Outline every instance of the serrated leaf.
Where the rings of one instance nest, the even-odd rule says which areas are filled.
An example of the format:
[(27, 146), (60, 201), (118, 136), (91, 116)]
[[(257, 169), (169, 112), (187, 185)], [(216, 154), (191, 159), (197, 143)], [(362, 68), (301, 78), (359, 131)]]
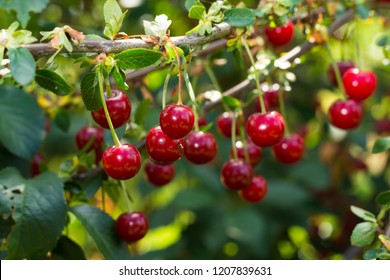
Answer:
[(23, 48), (12, 48), (8, 50), (8, 54), (10, 61), (10, 68), (12, 77), (20, 84), (24, 86), (30, 83), (34, 79), (35, 73), (36, 64), (34, 59), (31, 53), (27, 49)]
[(93, 71), (94, 72), (89, 72), (83, 76), (80, 86), (82, 95), (82, 98), (85, 106), (87, 110), (97, 110), (101, 108), (102, 106), (99, 89), (97, 72)]
[(224, 11), (224, 17), (223, 21), (234, 27), (243, 27), (248, 26), (253, 24), (255, 20), (255, 16), (254, 12), (250, 9), (246, 8), (233, 8)]
[(103, 255), (107, 259), (115, 260), (119, 260), (130, 259), (129, 251), (126, 243), (120, 240), (115, 231), (115, 222), (109, 215), (97, 208), (89, 205), (78, 205), (70, 208), (70, 210), (82, 224), (94, 240), (99, 250)]
[(104, 17), (106, 25), (105, 29), (104, 30), (104, 34), (112, 40), (119, 31), (122, 25), (124, 17), (125, 17), (126, 13), (122, 13), (122, 11), (119, 5), (116, 0), (107, 0), (104, 5)]
[(130, 69), (138, 69), (146, 67), (154, 64), (161, 58), (162, 54), (159, 52), (147, 49), (132, 49), (124, 51), (120, 53), (115, 56), (115, 60), (117, 61), (117, 65), (123, 70)]
[(12, 230), (7, 239), (8, 249), (8, 259), (19, 259), (45, 256), (56, 244), (59, 237), (65, 225), (66, 219), (66, 206), (63, 189), (63, 184), (56, 174), (47, 171), (27, 181), (26, 179), (22, 202), (15, 210), (12, 216), (15, 221), (15, 225)]
[(384, 152), (390, 149), (390, 137), (383, 137), (385, 138), (381, 138), (377, 139), (375, 143), (374, 144), (372, 153), (375, 153), (373, 154)]
[(8, 219), (18, 206), (22, 203), (23, 193), (25, 185), (25, 180), (17, 169), (12, 168), (8, 167), (0, 171), (0, 212), (3, 219)]
[(129, 89), (129, 87), (126, 82), (126, 76), (123, 70), (121, 70), (116, 63), (111, 73), (115, 81), (118, 88), (125, 90)]
[(357, 216), (366, 221), (375, 223), (377, 222), (376, 218), (374, 214), (361, 208), (355, 206), (351, 206), (351, 211)]
[(35, 81), (42, 87), (58, 95), (63, 96), (67, 95), (72, 93), (74, 89), (69, 85), (67, 83), (62, 77), (53, 71), (48, 69), (37, 69), (35, 77)]
[(37, 13), (42, 11), (42, 10), (48, 6), (49, 0), (11, 0), (13, 1), (7, 0), (0, 0), (0, 6), (1, 8), (9, 11), (9, 10), (13, 10), (16, 12), (18, 20), (20, 21), (23, 27), (25, 27), (29, 21), (30, 17), (29, 12), (33, 12)]
[(193, 5), (189, 11), (188, 17), (193, 19), (197, 19), (200, 20), (204, 18), (206, 9), (205, 8), (203, 5), (195, 5), (194, 7)]
[(229, 96), (223, 96), (222, 98), (222, 102), (227, 105), (227, 106), (233, 110), (234, 110), (240, 107), (241, 106), (241, 102), (236, 98)]
[(26, 159), (31, 159), (40, 146), (45, 134), (44, 129), (44, 115), (42, 110), (37, 103), (36, 99), (31, 95), (17, 88), (4, 87), (0, 87), (0, 142), (5, 147), (13, 154)]
[(387, 191), (379, 193), (375, 200), (377, 204), (382, 205), (390, 205), (390, 191)]
[(139, 125), (143, 126), (147, 115), (149, 111), (150, 99), (144, 99), (139, 103), (135, 113), (135, 123)]
[(376, 223), (370, 222), (365, 222), (357, 224), (352, 233), (351, 238), (351, 244), (355, 246), (366, 246), (372, 243), (375, 237), (376, 231), (377, 226)]

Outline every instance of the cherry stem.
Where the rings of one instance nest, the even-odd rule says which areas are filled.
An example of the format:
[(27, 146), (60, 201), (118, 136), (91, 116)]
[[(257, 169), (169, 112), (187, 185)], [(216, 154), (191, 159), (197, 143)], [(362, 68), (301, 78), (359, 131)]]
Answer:
[(244, 38), (241, 39), (241, 40), (244, 47), (246, 51), (254, 71), (256, 86), (258, 93), (260, 104), (261, 109), (261, 113), (266, 113), (265, 103), (264, 102), (263, 93), (261, 89), (260, 81), (259, 80), (259, 76), (260, 76), (256, 67), (255, 61), (247, 42), (248, 41)]
[(178, 82), (178, 100), (177, 104), (180, 105), (182, 105), (183, 104), (182, 99), (182, 89), (183, 77), (182, 68), (181, 57), (178, 51), (176, 46), (169, 36), (167, 36), (166, 40), (172, 47), (175, 53), (177, 62), (178, 72), (179, 70), (178, 77), (179, 81)]
[(163, 107), (163, 110), (166, 105), (166, 99), (168, 86), (172, 71), (173, 71), (173, 63), (170, 67), (170, 68), (166, 76), (163, 87), (162, 102), (162, 109)]
[(238, 154), (236, 144), (236, 131), (237, 121), (236, 123), (237, 115), (235, 110), (233, 113), (232, 121), (231, 132), (231, 140), (233, 152), (233, 158), (237, 160), (238, 158)]
[(102, 68), (99, 68), (98, 73), (98, 78), (99, 90), (102, 104), (103, 108), (109, 127), (115, 146), (119, 147), (121, 144), (113, 126), (108, 110), (105, 97), (104, 95), (103, 82), (104, 76), (103, 78)]
[(124, 197), (125, 197), (125, 200), (128, 212), (131, 212), (132, 210), (131, 204), (132, 200), (128, 192), (124, 183), (125, 182), (121, 180), (120, 182)]
[(189, 78), (188, 71), (187, 73), (186, 69), (183, 69), (183, 75), (185, 84), (189, 95), (192, 102), (192, 110), (194, 114), (194, 118), (195, 122), (194, 121), (195, 130), (198, 131), (199, 131), (199, 127), (198, 122), (199, 116), (197, 106), (196, 98), (191, 82)]
[(279, 94), (278, 94), (280, 110), (285, 122), (285, 135), (288, 137), (290, 134), (290, 132), (288, 124), (287, 116), (285, 107), (284, 92), (282, 89), (279, 89)]
[[(247, 148), (247, 143), (245, 135), (244, 127), (243, 126), (239, 126), (240, 137), (242, 142), (243, 146), (244, 155), (246, 162), (250, 164), (250, 159), (249, 154)], [(241, 108), (240, 109), (238, 113), (238, 116), (240, 123), (244, 123), (243, 118), (243, 112)]]
[(342, 80), (341, 74), (337, 64), (332, 53), (332, 51), (328, 42), (329, 41), (325, 41), (324, 44), (326, 48), (328, 53), (331, 60), (332, 65), (335, 75), (338, 87), (342, 93), (345, 98), (346, 96), (345, 90), (343, 85)]

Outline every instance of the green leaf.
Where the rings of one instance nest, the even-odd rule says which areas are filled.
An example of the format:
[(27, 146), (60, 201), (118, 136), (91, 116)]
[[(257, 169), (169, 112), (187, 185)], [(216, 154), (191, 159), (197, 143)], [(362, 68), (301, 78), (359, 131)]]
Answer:
[(367, 19), (369, 16), (369, 10), (367, 6), (363, 4), (358, 4), (356, 8), (356, 10), (359, 16), (363, 19)]
[(52, 257), (50, 258), (57, 260), (86, 260), (85, 254), (80, 246), (72, 240), (66, 236), (62, 235), (59, 240), (56, 246), (52, 251)]
[(377, 46), (384, 47), (388, 45), (390, 45), (390, 35), (384, 35), (380, 36), (377, 40)]
[(253, 24), (255, 20), (255, 16), (254, 12), (250, 9), (246, 8), (233, 8), (224, 11), (224, 17), (223, 21), (235, 27), (243, 27), (248, 26)]
[(373, 154), (384, 152), (390, 149), (390, 137), (383, 137), (385, 138), (381, 138), (377, 139), (374, 145), (372, 153), (375, 153)]
[(23, 193), (25, 186), (25, 180), (22, 176), (18, 170), (10, 167), (8, 167), (0, 171), (0, 212), (3, 219), (8, 219), (18, 206), (22, 203)]
[(122, 25), (124, 17), (125, 17), (126, 13), (122, 13), (121, 9), (119, 5), (116, 0), (107, 0), (104, 5), (104, 17), (106, 25), (106, 26), (104, 30), (104, 34), (112, 40), (119, 31)]
[(23, 27), (25, 27), (29, 21), (30, 17), (29, 12), (33, 12), (37, 13), (42, 11), (42, 10), (48, 6), (49, 0), (28, 0), (30, 1), (22, 0), (0, 0), (0, 7), (8, 11), (13, 10), (16, 12), (18, 20), (20, 21)]
[(372, 243), (375, 237), (377, 227), (376, 223), (370, 222), (365, 222), (357, 224), (352, 233), (351, 238), (351, 244), (355, 246), (364, 246), (368, 245)]
[(16, 88), (0, 87), (0, 142), (13, 154), (26, 159), (31, 159), (40, 146), (45, 135), (44, 128), (44, 115), (41, 108), (38, 105), (36, 99), (32, 96), (21, 90)]
[(122, 70), (131, 69), (138, 69), (146, 67), (154, 64), (161, 58), (162, 54), (159, 52), (147, 49), (132, 49), (124, 51), (115, 56), (115, 60), (116, 60), (118, 65)]
[(42, 87), (58, 95), (63, 96), (67, 95), (72, 93), (74, 89), (69, 85), (67, 83), (62, 77), (55, 72), (51, 70), (47, 69), (37, 69), (35, 77), (35, 81)]
[(30, 83), (34, 79), (36, 63), (31, 53), (27, 49), (23, 48), (12, 48), (8, 50), (10, 62), (10, 67), (11, 73), (14, 79), (20, 84), (24, 86)]
[(202, 5), (200, 1), (198, 0), (186, 0), (185, 3), (185, 7), (188, 11), (190, 10), (192, 6), (197, 5)]
[(380, 193), (379, 193), (375, 200), (377, 204), (382, 205), (390, 205), (390, 191), (385, 191)]
[(126, 243), (120, 240), (115, 231), (115, 222), (109, 215), (97, 208), (89, 205), (76, 205), (78, 206), (71, 207), (70, 210), (77, 218), (82, 224), (94, 240), (98, 248), (103, 255), (107, 259), (116, 260), (120, 260), (129, 259), (130, 257), (129, 251)]
[(16, 207), (13, 217), (15, 224), (8, 238), (8, 259), (19, 259), (45, 256), (56, 244), (59, 237), (65, 225), (66, 219), (66, 206), (63, 189), (63, 184), (56, 174), (46, 171), (38, 176), (26, 181), (21, 204)]
[(144, 99), (139, 103), (135, 113), (135, 123), (142, 126), (144, 125), (146, 117), (149, 111), (150, 99)]
[(118, 88), (125, 90), (129, 89), (129, 87), (126, 82), (126, 76), (123, 70), (118, 67), (119, 66), (115, 64), (114, 68), (113, 68), (112, 72), (111, 72), (114, 79)]
[(69, 130), (71, 123), (70, 115), (68, 110), (60, 109), (57, 113), (54, 119), (55, 124), (64, 132), (67, 133)]
[(81, 90), (82, 98), (85, 106), (87, 110), (97, 110), (101, 108), (102, 106), (98, 82), (98, 75), (96, 71), (92, 71), (94, 72), (89, 72), (83, 76), (80, 86)]
[(364, 253), (363, 258), (366, 260), (373, 260), (377, 259), (379, 254), (384, 253), (387, 251), (383, 248), (375, 248), (370, 250), (369, 250)]
[(241, 102), (236, 98), (229, 96), (223, 96), (222, 98), (222, 102), (227, 105), (227, 106), (233, 110), (234, 110), (240, 107), (241, 106)]
[(281, 17), (289, 12), (288, 11), (285, 7), (284, 7), (281, 5), (275, 5), (273, 9), (275, 14), (279, 16), (280, 17)]
[(260, 6), (257, 10), (254, 10), (254, 13), (256, 17), (261, 18), (262, 18), (270, 12), (273, 6), (273, 4), (271, 3), (268, 4)]
[(188, 16), (189, 18), (201, 20), (202, 19), (205, 17), (206, 8), (202, 5), (195, 5), (194, 7), (193, 5), (189, 11), (189, 15)]
[(351, 206), (351, 210), (355, 215), (368, 222), (372, 222), (375, 223), (377, 222), (376, 218), (374, 214), (361, 208), (355, 206)]

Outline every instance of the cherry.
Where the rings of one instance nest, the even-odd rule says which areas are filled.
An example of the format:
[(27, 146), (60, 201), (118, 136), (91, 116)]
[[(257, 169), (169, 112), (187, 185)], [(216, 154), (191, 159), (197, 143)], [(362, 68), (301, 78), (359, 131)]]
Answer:
[(184, 154), (187, 160), (195, 164), (203, 164), (208, 162), (212, 160), (215, 156), (217, 152), (217, 144), (213, 135), (208, 132), (194, 131), (189, 134), (184, 140)]
[(362, 120), (363, 116), (363, 112), (361, 104), (354, 100), (350, 99), (351, 100), (338, 100), (332, 104), (329, 110), (329, 120), (332, 125), (341, 129), (352, 129), (358, 127)]
[(224, 186), (229, 189), (236, 190), (242, 189), (250, 185), (252, 180), (253, 175), (253, 171), (252, 166), (241, 159), (231, 159), (226, 163), (222, 166), (221, 173), (221, 180)]
[(239, 195), (245, 200), (249, 202), (258, 202), (262, 200), (265, 196), (267, 192), (268, 186), (266, 181), (265, 178), (259, 175), (255, 175), (257, 176), (253, 176), (251, 183), (249, 186), (238, 191)]
[(365, 72), (361, 71), (357, 68), (351, 68), (344, 73), (343, 78), (343, 84), (347, 95), (352, 99), (358, 101), (362, 101), (366, 99), (371, 96), (374, 92), (376, 88), (377, 84), (377, 80), (376, 76), (373, 72), (367, 71)]
[(385, 118), (377, 121), (376, 120), (375, 127), (377, 132), (382, 135), (389, 134), (390, 132), (390, 119)]
[(255, 113), (249, 116), (247, 123), (247, 133), (252, 142), (258, 146), (263, 147), (271, 146), (277, 144), (282, 138), (284, 133), (285, 127), (285, 123), (283, 118), (281, 114), (275, 111), (267, 113)]
[[(341, 77), (343, 77), (344, 73), (351, 68), (354, 68), (355, 66), (353, 62), (351, 61), (340, 61), (336, 63), (339, 70)], [(337, 83), (336, 75), (332, 64), (331, 63), (328, 69), (328, 77), (331, 83), (335, 86), (339, 85)]]
[(291, 134), (290, 136), (286, 138), (286, 137), (282, 139), (279, 143), (273, 146), (273, 153), (274, 155), (280, 162), (290, 164), (298, 162), (302, 157), (304, 152), (304, 141), (302, 137), (298, 134)]
[(155, 163), (152, 161), (148, 160), (146, 164), (145, 163), (144, 171), (146, 178), (148, 182), (156, 186), (162, 186), (168, 184), (173, 178), (175, 174), (175, 170), (173, 165), (172, 164), (162, 165)]
[(115, 224), (116, 232), (121, 239), (130, 244), (135, 242), (143, 238), (146, 234), (148, 230), (149, 226), (148, 221), (146, 217), (142, 212), (137, 211), (135, 212), (129, 212), (121, 214), (117, 219)]
[[(249, 141), (246, 145), (246, 150), (248, 151), (249, 161), (252, 167), (256, 166), (260, 161), (262, 152), (260, 147)], [(245, 160), (244, 146), (242, 142), (237, 140), (236, 145), (236, 146), (238, 158)], [(230, 151), (230, 158), (233, 158), (234, 154), (232, 148)]]
[[(130, 101), (126, 94), (118, 90), (112, 90), (112, 97), (106, 97), (106, 102), (108, 111), (114, 128), (118, 128), (126, 123), (130, 117), (131, 113), (131, 109), (132, 109)], [(109, 126), (103, 108), (98, 109), (100, 110), (92, 111), (91, 113), (93, 118), (100, 126), (109, 130)]]
[(163, 132), (169, 137), (173, 139), (179, 139), (185, 137), (192, 129), (194, 125), (194, 115), (192, 111), (188, 106), (184, 105), (173, 104), (169, 104), (164, 108), (160, 114), (160, 126)]
[[(86, 151), (90, 151), (94, 150), (96, 155), (96, 162), (99, 162), (101, 160), (103, 151), (102, 152), (102, 147), (104, 140), (104, 133), (103, 129), (99, 128), (85, 126), (78, 130), (75, 137), (77, 146), (79, 150), (83, 149), (89, 143), (89, 147)], [(90, 143), (88, 142), (93, 141)]]
[(33, 158), (33, 160), (31, 166), (31, 173), (32, 177), (38, 176), (43, 171), (41, 167), (41, 165), (46, 163), (46, 159), (40, 154), (35, 154)]
[[(217, 119), (217, 129), (222, 136), (229, 138), (231, 137), (232, 124), (233, 120), (233, 113), (229, 112), (223, 112)], [(239, 133), (239, 125), (237, 121), (236, 130), (236, 135), (240, 134)]]
[(263, 83), (261, 87), (264, 94), (264, 98), (266, 99), (269, 106), (274, 107), (278, 107), (279, 105), (279, 88), (280, 88), (279, 84), (273, 84)]
[(150, 159), (157, 163), (162, 164), (169, 164), (177, 160), (182, 156), (184, 148), (182, 139), (173, 139), (169, 137), (162, 131), (161, 127), (158, 126), (151, 129), (148, 133), (146, 137), (146, 150)]
[(292, 23), (293, 22), (287, 22), (285, 25), (272, 28), (273, 27), (267, 26), (265, 29), (265, 34), (268, 40), (272, 45), (277, 46), (281, 46), (285, 45), (290, 42), (293, 37), (294, 33), (294, 27)]
[(208, 124), (207, 121), (206, 117), (202, 116), (204, 117), (200, 117), (198, 120), (198, 125), (199, 127), (203, 127), (207, 125)]
[(140, 168), (141, 164), (141, 156), (137, 148), (130, 144), (125, 144), (118, 146), (113, 146), (109, 147), (104, 151), (102, 161), (103, 167), (106, 173), (111, 177), (115, 179), (122, 180), (130, 179), (135, 176), (138, 172)]

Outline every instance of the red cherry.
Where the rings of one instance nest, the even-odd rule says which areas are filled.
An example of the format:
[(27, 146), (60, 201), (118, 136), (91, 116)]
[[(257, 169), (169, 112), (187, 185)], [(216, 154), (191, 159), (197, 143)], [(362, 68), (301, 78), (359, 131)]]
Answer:
[(130, 212), (124, 213), (119, 216), (116, 221), (116, 231), (119, 237), (123, 240), (128, 243), (132, 243), (137, 241), (143, 238), (146, 234), (148, 230), (149, 226), (148, 220), (145, 215), (141, 212)]
[[(125, 93), (118, 90), (112, 90), (112, 97), (106, 97), (106, 102), (110, 117), (114, 128), (117, 128), (125, 124), (129, 120), (131, 113), (131, 109), (132, 109), (130, 101)], [(104, 111), (103, 107), (98, 110), (91, 112), (93, 118), (100, 126), (104, 128), (109, 129), (109, 127)]]
[(361, 104), (356, 101), (351, 99), (349, 100), (338, 100), (332, 104), (329, 110), (329, 120), (332, 125), (341, 129), (352, 129), (358, 127), (362, 120), (363, 116), (363, 110)]
[[(231, 136), (232, 125), (233, 119), (233, 113), (229, 112), (223, 112), (217, 119), (217, 129), (222, 136), (230, 138)], [(239, 124), (237, 121), (236, 130), (236, 135), (240, 134), (239, 133)]]
[(277, 46), (281, 46), (285, 45), (290, 42), (293, 37), (294, 33), (294, 27), (292, 23), (288, 21), (285, 25), (272, 28), (268, 25), (265, 29), (265, 34), (268, 40), (272, 45)]
[(46, 163), (46, 159), (40, 154), (35, 154), (33, 158), (33, 160), (31, 166), (31, 173), (32, 177), (38, 176), (42, 172), (41, 165)]
[(253, 170), (251, 165), (240, 159), (231, 159), (226, 163), (222, 166), (221, 173), (221, 180), (224, 186), (230, 189), (235, 190), (242, 189), (250, 185), (252, 180), (253, 174)]
[[(343, 76), (348, 69), (356, 67), (352, 61), (340, 61), (336, 63), (339, 70), (341, 77), (343, 77)], [(328, 70), (328, 77), (331, 83), (335, 86), (338, 86), (337, 81), (333, 66), (334, 65), (330, 64)]]
[(187, 160), (195, 164), (203, 164), (208, 162), (212, 160), (215, 156), (217, 152), (217, 144), (213, 135), (208, 132), (194, 131), (187, 136), (184, 141), (184, 154)]
[(139, 152), (136, 147), (130, 144), (124, 144), (119, 146), (113, 146), (109, 147), (104, 151), (102, 161), (103, 167), (105, 171), (110, 177), (120, 180), (124, 180), (129, 179), (135, 176), (138, 172), (140, 168), (141, 164), (141, 157)]
[(207, 121), (206, 117), (202, 116), (204, 117), (199, 118), (198, 121), (198, 125), (199, 127), (203, 127), (207, 125)]
[(144, 171), (146, 178), (148, 182), (156, 186), (162, 186), (168, 184), (173, 178), (175, 174), (175, 170), (173, 164), (161, 165), (153, 162), (149, 160), (148, 160), (146, 164), (145, 163)]
[[(252, 167), (256, 166), (260, 161), (262, 152), (260, 147), (249, 141), (246, 145), (246, 150), (247, 148), (250, 163)], [(242, 142), (238, 141), (237, 143), (236, 141), (236, 146), (238, 158), (245, 160), (244, 146)], [(230, 158), (232, 159), (234, 156), (233, 149), (231, 149), (230, 152)]]
[(262, 90), (264, 94), (264, 96), (267, 101), (266, 103), (267, 103), (272, 107), (278, 107), (279, 105), (279, 91), (280, 87), (279, 84), (273, 84), (271, 85), (267, 83), (263, 83), (262, 86)]
[(304, 141), (302, 137), (300, 135), (296, 134), (291, 134), (288, 138), (284, 138), (277, 144), (272, 147), (274, 155), (280, 162), (290, 164), (298, 162), (302, 157), (304, 152)]
[(354, 68), (347, 70), (343, 76), (343, 84), (347, 95), (352, 99), (358, 101), (362, 101), (370, 97), (374, 92), (376, 88), (377, 84), (377, 79), (375, 74), (369, 71), (365, 72), (361, 71), (357, 68)]
[[(99, 162), (101, 160), (103, 151), (102, 152), (102, 147), (104, 140), (104, 133), (103, 129), (99, 128), (85, 126), (78, 130), (75, 137), (77, 146), (79, 150), (83, 149), (88, 143), (89, 145), (90, 145), (87, 151), (89, 151), (94, 150), (96, 155), (96, 162)], [(91, 143), (89, 144), (89, 140), (93, 142)]]
[(251, 184), (247, 187), (238, 191), (239, 195), (245, 200), (249, 202), (258, 202), (262, 200), (265, 196), (267, 192), (268, 188), (267, 182), (266, 182), (265, 178), (259, 175), (257, 175), (252, 178), (252, 180)]
[(247, 124), (247, 133), (252, 142), (257, 145), (261, 147), (265, 147), (274, 145), (278, 143), (282, 139), (284, 132), (285, 127), (285, 123), (282, 115), (275, 111), (270, 112), (262, 114), (263, 113), (255, 113), (251, 115), (248, 119)]
[(194, 115), (192, 111), (188, 106), (184, 105), (173, 104), (169, 104), (164, 108), (160, 114), (160, 126), (163, 132), (169, 137), (173, 139), (179, 139), (185, 137), (192, 129), (194, 125)]
[(380, 134), (389, 134), (390, 132), (390, 119), (385, 118), (380, 120), (379, 120), (375, 123), (376, 131)]
[[(260, 101), (259, 97), (257, 97), (254, 102), (255, 107), (255, 111), (257, 112), (261, 112), (261, 108)], [(265, 95), (263, 95), (263, 99), (266, 111), (270, 110), (271, 106), (268, 99)]]
[(162, 164), (168, 164), (172, 163), (177, 160), (182, 156), (184, 148), (182, 139), (173, 139), (167, 136), (161, 129), (161, 127), (153, 127), (148, 133), (146, 137), (146, 150), (150, 159), (157, 163)]

